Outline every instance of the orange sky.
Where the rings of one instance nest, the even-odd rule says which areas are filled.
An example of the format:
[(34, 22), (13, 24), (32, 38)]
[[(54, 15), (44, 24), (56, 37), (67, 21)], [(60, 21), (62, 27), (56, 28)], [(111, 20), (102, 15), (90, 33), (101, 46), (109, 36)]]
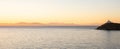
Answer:
[[(106, 22), (108, 19), (114, 22), (116, 22), (120, 23), (120, 1), (118, 0), (0, 0), (0, 26), (47, 26), (45, 25), (50, 26), (48, 25), (53, 26), (59, 26), (57, 25), (65, 26), (63, 25), (68, 26), (66, 25), (70, 26), (70, 25), (72, 26), (81, 25), (79, 26), (84, 25), (100, 25)], [(21, 22), (26, 22), (22, 24)]]

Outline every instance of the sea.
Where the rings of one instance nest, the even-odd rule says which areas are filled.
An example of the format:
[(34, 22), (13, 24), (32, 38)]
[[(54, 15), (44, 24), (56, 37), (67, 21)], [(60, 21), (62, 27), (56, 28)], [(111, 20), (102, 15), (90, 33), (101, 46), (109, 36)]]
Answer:
[(20, 27), (15, 27), (11, 26), (13, 27), (0, 27), (0, 49), (120, 49), (120, 31), (110, 31), (102, 30), (98, 30), (94, 29), (97, 27), (93, 26), (42, 26), (44, 27), (39, 26), (35, 26), (31, 27), (33, 26), (25, 27), (26, 26)]

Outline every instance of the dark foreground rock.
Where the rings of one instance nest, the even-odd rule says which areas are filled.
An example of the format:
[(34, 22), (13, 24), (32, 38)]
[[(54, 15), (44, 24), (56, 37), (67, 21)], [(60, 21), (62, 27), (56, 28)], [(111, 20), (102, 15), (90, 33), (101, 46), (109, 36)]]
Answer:
[(102, 30), (120, 30), (120, 24), (118, 23), (113, 23), (109, 21), (108, 22), (102, 25), (95, 29)]

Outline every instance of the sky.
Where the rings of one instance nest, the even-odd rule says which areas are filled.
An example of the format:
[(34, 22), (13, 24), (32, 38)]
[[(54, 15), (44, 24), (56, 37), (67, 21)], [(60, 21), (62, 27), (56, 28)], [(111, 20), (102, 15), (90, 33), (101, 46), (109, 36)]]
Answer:
[(27, 26), (32, 25), (100, 25), (104, 23), (108, 20), (112, 20), (110, 21), (120, 23), (120, 0), (0, 0), (0, 26), (9, 25), (13, 26), (16, 25), (21, 25), (19, 26), (25, 25), (29, 25)]

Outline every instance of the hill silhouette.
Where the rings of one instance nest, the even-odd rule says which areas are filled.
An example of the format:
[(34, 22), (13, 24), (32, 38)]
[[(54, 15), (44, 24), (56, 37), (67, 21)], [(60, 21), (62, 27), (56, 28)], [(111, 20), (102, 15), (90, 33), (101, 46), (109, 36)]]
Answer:
[(114, 23), (110, 21), (108, 21), (108, 22), (102, 25), (97, 28), (99, 30), (120, 30), (120, 23)]

